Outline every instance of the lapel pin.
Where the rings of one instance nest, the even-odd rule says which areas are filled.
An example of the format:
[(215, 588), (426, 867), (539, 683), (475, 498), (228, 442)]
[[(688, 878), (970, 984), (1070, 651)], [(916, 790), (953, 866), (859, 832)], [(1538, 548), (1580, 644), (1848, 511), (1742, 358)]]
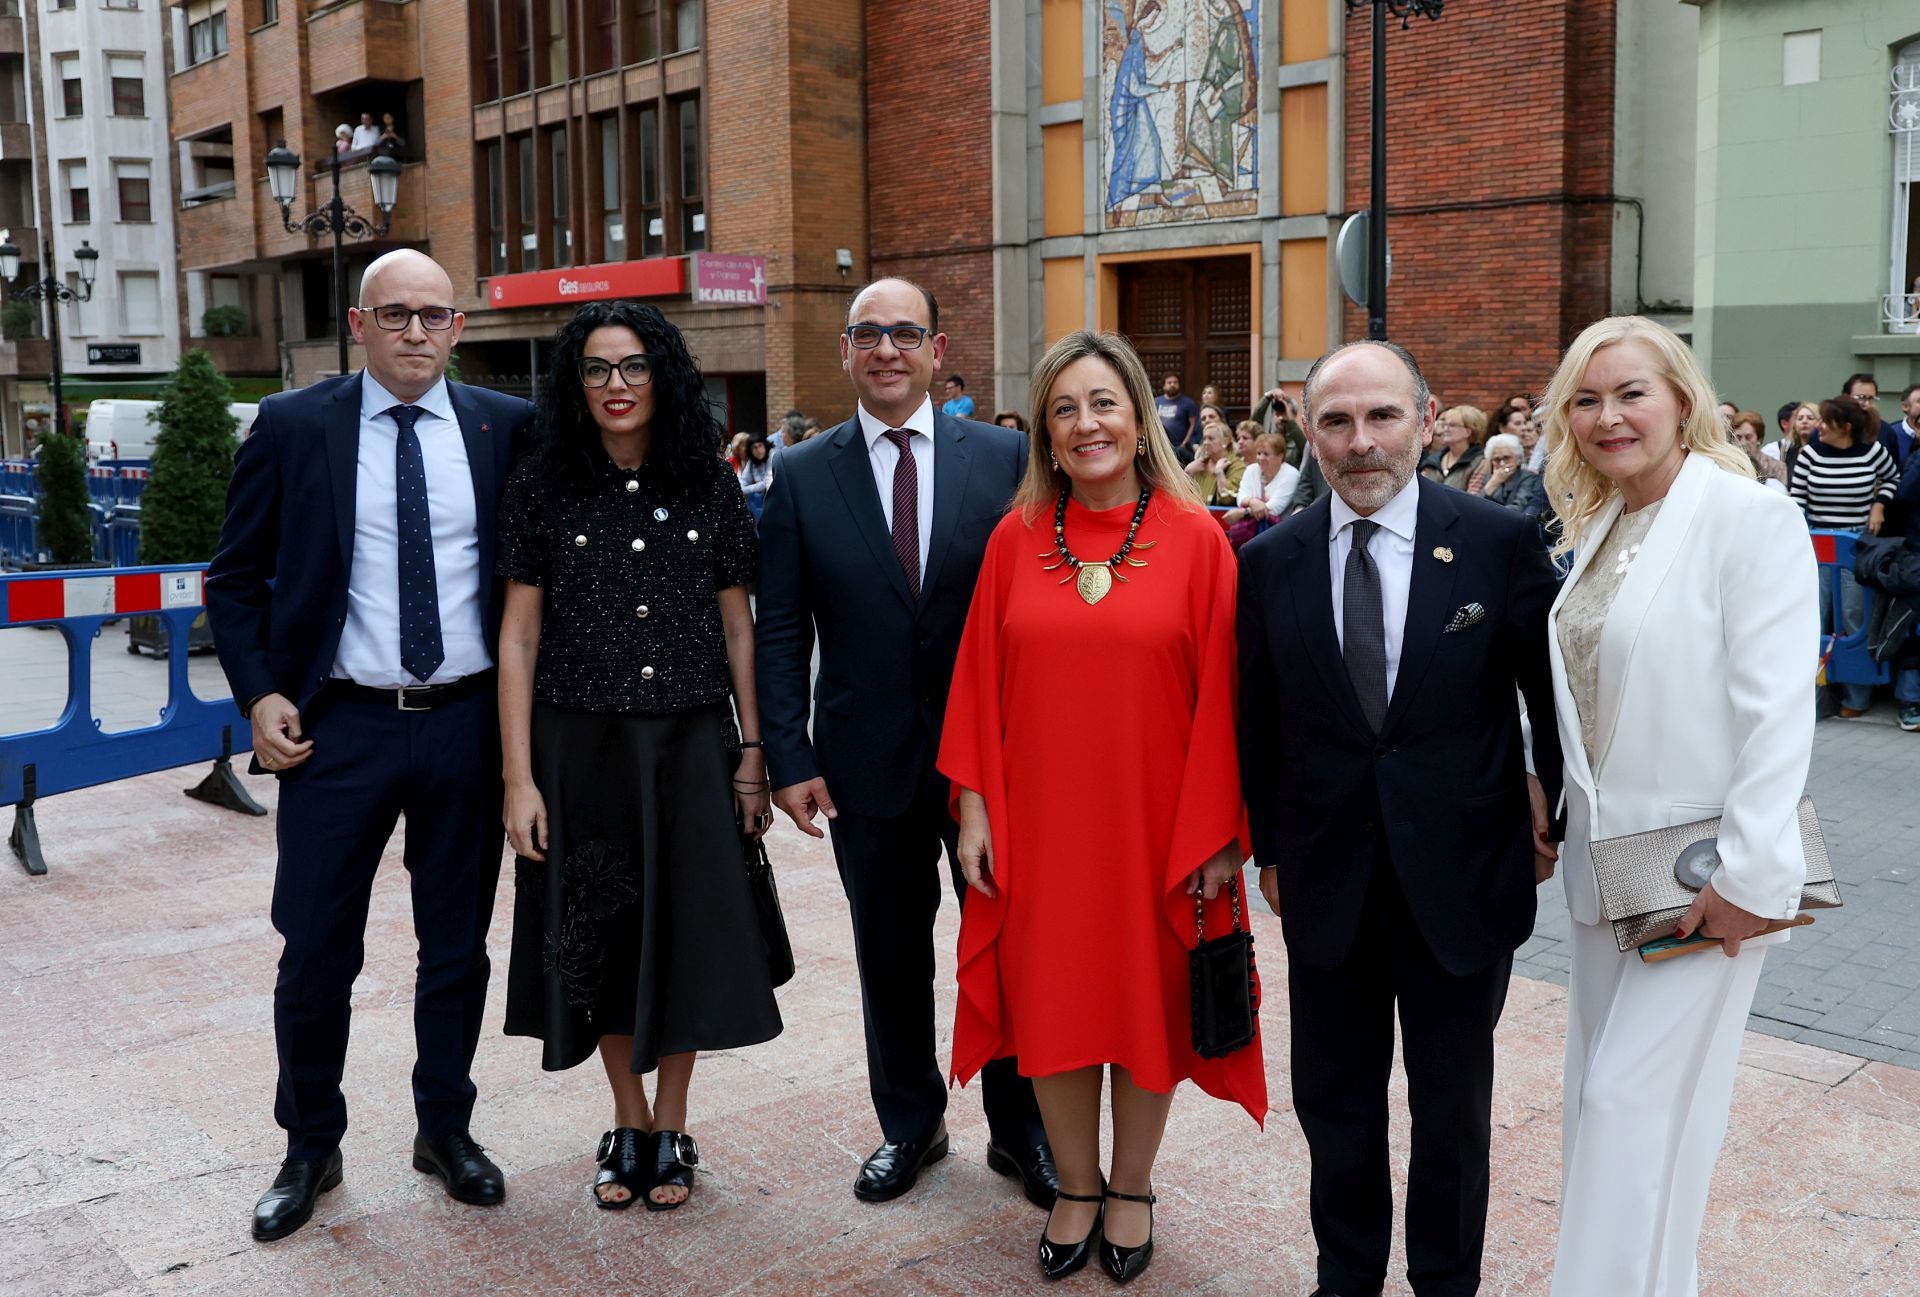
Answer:
[(1451, 563), (1455, 557), (1452, 549), (1443, 545), (1432, 550), (1433, 557), (1443, 563)]

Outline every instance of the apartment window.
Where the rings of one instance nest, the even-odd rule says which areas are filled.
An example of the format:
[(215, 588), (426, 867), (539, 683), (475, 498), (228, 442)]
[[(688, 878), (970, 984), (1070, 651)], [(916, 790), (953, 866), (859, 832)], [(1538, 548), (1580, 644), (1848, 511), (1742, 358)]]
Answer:
[(187, 33), (187, 63), (190, 67), (227, 53), (227, 0), (189, 0), (185, 7), (185, 17)]
[(541, 84), (557, 84), (569, 78), (568, 0), (546, 0), (547, 12), (547, 39), (546, 80)]
[(277, 23), (279, 15), (279, 0), (260, 0), (260, 16), (259, 25), (267, 25)]
[(229, 307), (244, 310), (247, 306), (242, 289), (240, 277), (235, 275), (210, 274), (207, 278), (208, 307)]
[(62, 104), (62, 115), (69, 117), (81, 116), (84, 112), (84, 102), (81, 61), (77, 54), (62, 54), (55, 57), (56, 74), (61, 84)]
[(658, 0), (631, 0), (630, 19), (627, 25), (630, 34), (629, 50), (626, 61), (630, 63), (648, 61), (659, 57), (658, 20)]
[(501, 81), (501, 53), (499, 19), (494, 0), (480, 0), (476, 6), (476, 38), (478, 47), (479, 83), (477, 102), (490, 102), (502, 98)]
[(1883, 321), (1891, 332), (1920, 333), (1920, 41), (1911, 42), (1899, 51), (1891, 78), (1891, 101), (1888, 114), (1894, 150), (1892, 216), (1890, 246), (1891, 259), (1889, 292), (1883, 300)]
[(608, 115), (598, 120), (600, 159), (604, 253), (606, 261), (626, 260), (626, 239), (622, 208), (623, 195), (618, 115)]
[(67, 197), (68, 221), (78, 223), (91, 221), (91, 214), (88, 163), (82, 159), (62, 162), (63, 187)]
[(483, 151), (488, 201), (488, 217), (487, 250), (485, 260), (491, 274), (504, 274), (507, 270), (507, 236), (505, 227), (504, 148), (498, 140), (486, 144)]
[(701, 0), (673, 0), (673, 49), (678, 52), (697, 48), (701, 44), (702, 10)]
[(75, 8), (75, 0), (49, 0), (49, 8), (56, 11), (60, 11), (71, 10)]
[(146, 115), (144, 92), (144, 72), (143, 59), (136, 55), (110, 55), (108, 59), (113, 115), (125, 117), (142, 117)]
[(664, 223), (662, 214), (659, 169), (659, 112), (657, 107), (651, 106), (639, 110), (638, 117), (640, 188), (641, 253), (644, 258), (659, 255), (664, 249)]
[(540, 269), (539, 242), (537, 231), (537, 165), (533, 135), (529, 134), (518, 136), (515, 142), (518, 163), (520, 236), (521, 240), (521, 267), (523, 271)]
[(563, 127), (547, 132), (550, 161), (551, 195), (550, 211), (553, 223), (552, 245), (555, 266), (573, 265), (572, 229), (569, 214), (570, 172), (567, 165), (568, 155), (567, 130)]
[(1782, 66), (1783, 84), (1789, 86), (1814, 83), (1820, 81), (1823, 31), (1820, 29), (1784, 33), (1782, 45)]
[(140, 8), (139, 0), (103, 0), (103, 8), (136, 11)]
[(152, 272), (124, 272), (118, 277), (124, 333), (129, 336), (149, 336), (161, 333), (161, 321), (159, 275)]
[(592, 73), (606, 71), (614, 66), (618, 7), (617, 0), (586, 0), (587, 27), (585, 72)]
[(114, 173), (119, 205), (119, 220), (123, 222), (150, 222), (152, 218), (150, 191), (150, 164), (145, 162), (115, 162)]
[(503, 4), (513, 4), (513, 32), (515, 39), (514, 77), (507, 91), (512, 94), (524, 93), (533, 87), (533, 53), (532, 38), (534, 9), (534, 0), (503, 0)]
[(699, 98), (686, 98), (675, 103), (678, 126), (679, 195), (682, 201), (682, 249), (689, 252), (705, 250), (706, 244), (706, 227), (703, 200), (703, 177)]

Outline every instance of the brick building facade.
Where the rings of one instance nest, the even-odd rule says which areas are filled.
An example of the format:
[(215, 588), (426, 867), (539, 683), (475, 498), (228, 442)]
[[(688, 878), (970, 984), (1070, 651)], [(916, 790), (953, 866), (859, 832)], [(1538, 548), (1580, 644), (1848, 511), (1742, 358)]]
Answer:
[[(963, 373), (980, 412), (1027, 406), (1026, 375), (1050, 341), (1078, 326), (1131, 330), (1157, 372), (1180, 372), (1190, 393), (1214, 383), (1231, 418), (1365, 322), (1340, 296), (1332, 250), (1341, 219), (1367, 203), (1369, 35), (1340, 0), (1250, 0), (1184, 5), (1076, 0), (624, 0), (549, 4), (523, 0), (358, 0), (268, 22), (268, 0), (231, 0), (243, 15), (222, 55), (174, 74), (173, 124), (183, 160), (227, 150), (234, 192), (180, 213), (185, 276), (242, 276), (258, 299), (277, 303), (281, 366), (298, 383), (334, 368), (328, 242), (282, 231), (263, 176), (264, 153), (281, 137), (308, 162), (302, 211), (325, 203), (331, 129), (364, 109), (395, 112), (408, 139), (392, 232), (350, 247), (351, 276), (385, 246), (421, 245), (447, 267), (469, 324), (458, 357), (467, 378), (529, 391), (550, 334), (610, 265), (681, 261), (686, 269), (656, 300), (686, 332), (735, 428), (764, 427), (793, 405), (830, 423), (850, 405), (837, 343), (849, 292), (870, 276), (900, 273), (939, 296), (949, 372)], [(1642, 262), (1674, 223), (1638, 200), (1637, 167), (1659, 134), (1692, 136), (1644, 113), (1627, 123), (1642, 16), (1670, 0), (1598, 0), (1581, 6), (1486, 0), (1389, 34), (1392, 230), (1391, 332), (1425, 358), (1442, 393), (1476, 402), (1542, 386), (1562, 345), (1591, 318), (1662, 295), (1643, 285)], [(700, 302), (690, 288), (701, 256), (758, 258), (765, 302)], [(348, 200), (366, 209), (366, 160), (347, 165)]]
[[(1614, 40), (1617, 0), (1596, 0), (1576, 6), (1509, 2), (1448, 6), (1438, 22), (1417, 21), (1405, 31), (1388, 21), (1388, 223), (1393, 250), (1387, 332), (1419, 357), (1442, 400), (1492, 405), (1511, 392), (1540, 393), (1571, 337), (1613, 308), (1614, 168)], [(1362, 211), (1369, 203), (1371, 68), (1370, 16), (1362, 13), (1348, 19), (1345, 59), (1346, 207)], [(1366, 312), (1345, 304), (1344, 336), (1365, 337)]]

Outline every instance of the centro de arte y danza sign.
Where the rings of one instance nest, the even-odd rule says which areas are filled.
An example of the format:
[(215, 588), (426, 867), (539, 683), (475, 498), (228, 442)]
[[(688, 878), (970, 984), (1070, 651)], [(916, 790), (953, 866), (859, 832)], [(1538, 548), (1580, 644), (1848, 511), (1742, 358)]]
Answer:
[(762, 257), (698, 253), (689, 256), (629, 261), (490, 277), (484, 293), (489, 307), (498, 309), (625, 297), (643, 298), (688, 295), (695, 304), (732, 305), (764, 305), (766, 298), (765, 262)]

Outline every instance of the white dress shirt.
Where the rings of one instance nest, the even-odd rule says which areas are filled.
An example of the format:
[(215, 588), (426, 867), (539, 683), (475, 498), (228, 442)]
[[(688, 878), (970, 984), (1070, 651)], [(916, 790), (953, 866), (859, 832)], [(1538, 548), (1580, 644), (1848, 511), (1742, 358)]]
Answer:
[[(911, 433), (908, 444), (914, 456), (917, 475), (917, 501), (920, 573), (924, 580), (929, 549), (933, 514), (934, 418), (931, 399), (924, 396), (920, 405), (901, 428)], [(899, 454), (898, 447), (884, 435), (893, 428), (874, 417), (860, 404), (858, 414), (887, 527), (890, 533), (893, 523), (893, 482)]]
[[(346, 614), (332, 675), (382, 689), (420, 684), (401, 664), (397, 506), (397, 423), (387, 411), (403, 403), (363, 370), (352, 557)], [(446, 683), (493, 666), (483, 633), (484, 599), (480, 568), (477, 507), (467, 452), (444, 378), (413, 404), (423, 410), (414, 427), (422, 452), (427, 488), (444, 659), (427, 683)]]
[(362, 123), (354, 126), (349, 147), (352, 151), (371, 150), (380, 139), (381, 129), (378, 125)]
[[(1417, 475), (1369, 519), (1380, 525), (1367, 548), (1380, 578), (1387, 689), (1390, 700), (1396, 683), (1408, 605), (1418, 509), (1419, 479)], [(1360, 517), (1335, 491), (1331, 496), (1329, 560), (1332, 580), (1332, 610), (1336, 634), (1344, 651), (1343, 601), (1344, 573), (1353, 535), (1350, 525)]]

